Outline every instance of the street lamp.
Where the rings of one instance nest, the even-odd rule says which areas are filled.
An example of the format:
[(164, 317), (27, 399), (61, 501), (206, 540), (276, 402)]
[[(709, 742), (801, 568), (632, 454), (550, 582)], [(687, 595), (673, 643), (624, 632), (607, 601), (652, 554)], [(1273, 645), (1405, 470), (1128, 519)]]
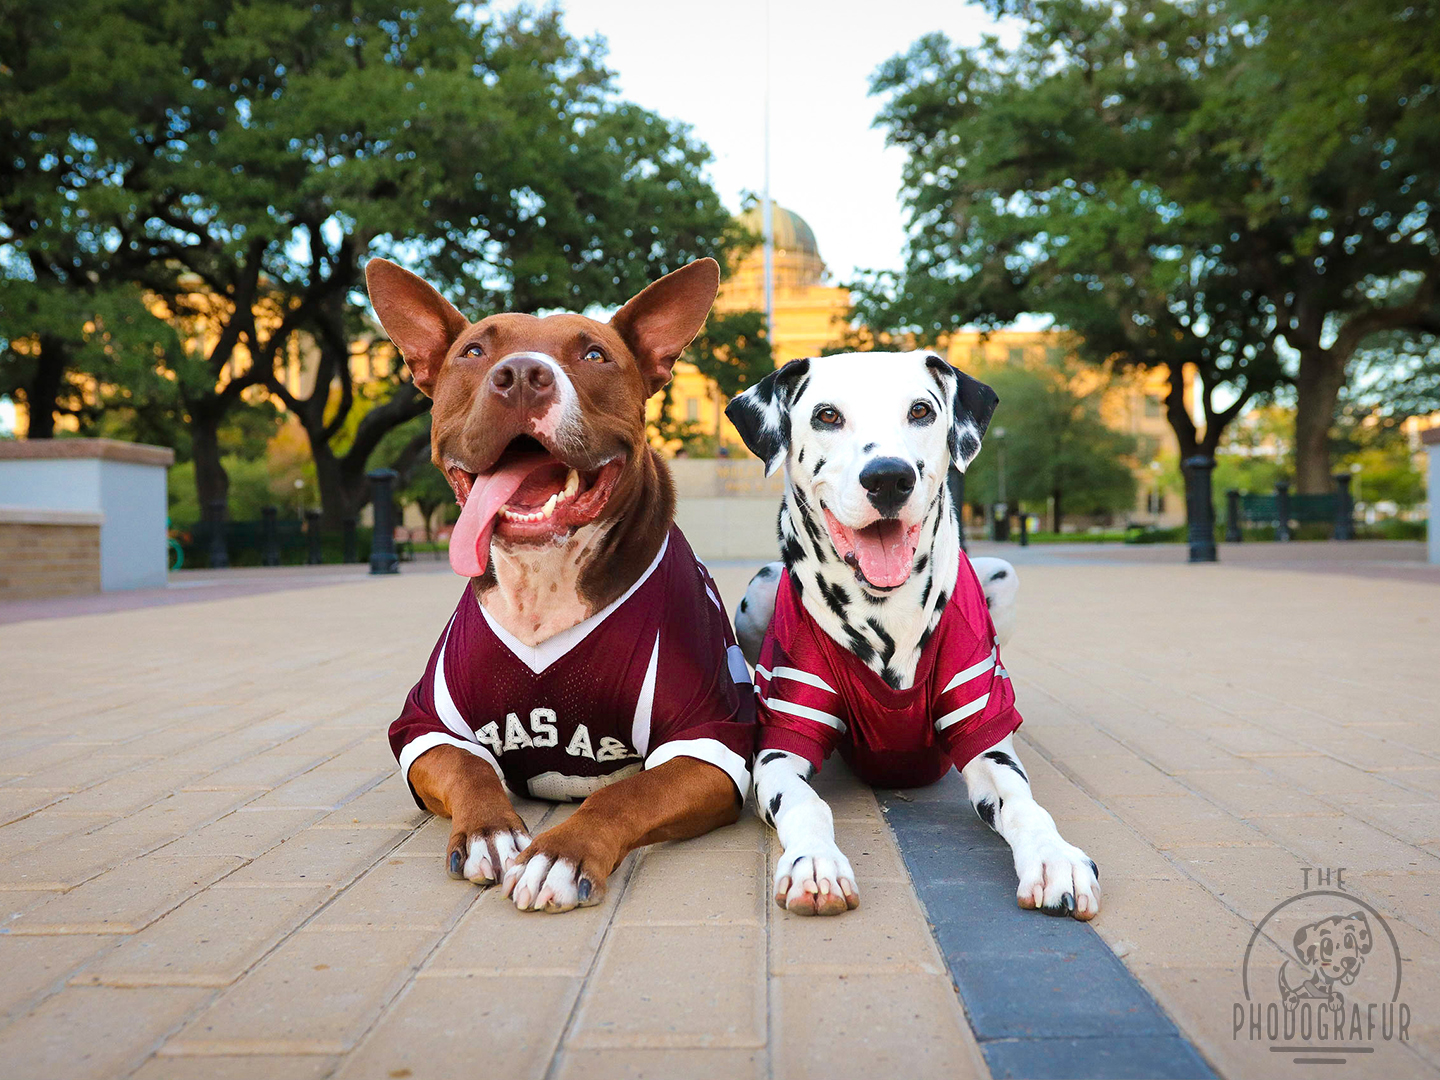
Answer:
[(305, 485), (303, 478), (297, 478), (294, 482), (294, 487), (297, 494), (297, 520), (303, 520), (303, 489)]
[(1008, 507), (1006, 499), (1004, 441), (1006, 432), (1002, 426), (992, 429), (997, 448), (997, 502), (994, 517), (993, 538), (998, 541), (1005, 541), (1009, 539), (1008, 520)]

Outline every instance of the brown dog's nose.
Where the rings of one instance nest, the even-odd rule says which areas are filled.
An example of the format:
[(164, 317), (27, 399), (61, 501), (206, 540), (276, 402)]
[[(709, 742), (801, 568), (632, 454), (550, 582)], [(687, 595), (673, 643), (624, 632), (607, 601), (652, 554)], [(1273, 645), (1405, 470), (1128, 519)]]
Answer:
[(490, 374), (489, 380), (491, 392), (511, 404), (538, 404), (554, 397), (554, 374), (548, 365), (542, 361), (526, 357), (516, 357), (497, 364)]

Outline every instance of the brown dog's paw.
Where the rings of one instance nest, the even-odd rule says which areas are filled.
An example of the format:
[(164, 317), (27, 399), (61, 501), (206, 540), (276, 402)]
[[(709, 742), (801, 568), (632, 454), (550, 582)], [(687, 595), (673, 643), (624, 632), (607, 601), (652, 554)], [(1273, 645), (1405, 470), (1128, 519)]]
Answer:
[(517, 862), (504, 875), (503, 894), (511, 898), (519, 910), (556, 913), (599, 904), (605, 895), (606, 881), (615, 861), (601, 844), (588, 836), (584, 824), (572, 819), (539, 835)]
[(452, 878), (468, 880), (477, 884), (493, 884), (501, 880), (507, 871), (516, 865), (531, 842), (523, 823), (517, 817), (514, 822), (497, 826), (474, 828), (457, 826), (452, 832), (447, 850), (446, 863), (447, 871)]

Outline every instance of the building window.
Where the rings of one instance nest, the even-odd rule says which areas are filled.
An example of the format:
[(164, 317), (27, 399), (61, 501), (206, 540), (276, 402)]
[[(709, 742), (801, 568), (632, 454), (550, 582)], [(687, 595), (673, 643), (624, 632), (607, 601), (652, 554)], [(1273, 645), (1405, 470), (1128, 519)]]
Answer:
[(687, 399), (685, 404), (687, 421), (698, 421), (699, 417), (699, 399), (691, 397)]
[(1152, 514), (1159, 515), (1165, 513), (1165, 497), (1163, 492), (1159, 491), (1147, 492), (1146, 501), (1146, 512)]

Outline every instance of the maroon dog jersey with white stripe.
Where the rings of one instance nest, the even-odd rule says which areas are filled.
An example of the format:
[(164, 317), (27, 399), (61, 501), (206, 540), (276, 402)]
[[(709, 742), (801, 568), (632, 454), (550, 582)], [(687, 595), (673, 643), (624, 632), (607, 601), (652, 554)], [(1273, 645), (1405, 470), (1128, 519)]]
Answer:
[(742, 798), (747, 794), (756, 730), (754, 696), (748, 672), (710, 576), (674, 526), (651, 565), (623, 596), (581, 623), (533, 647), (518, 641), (486, 613), (468, 585), (420, 681), (408, 695), (403, 713), (390, 727), (389, 740), (405, 777), (417, 756), (438, 744), (455, 745), (492, 763), (512, 791), (550, 800), (577, 800), (616, 780), (683, 755), (716, 765), (732, 778)]
[(954, 765), (960, 768), (1015, 730), (1021, 722), (1009, 677), (1001, 665), (993, 627), (982, 590), (967, 557), (962, 552), (955, 590), (921, 655), (911, 688), (896, 690), (833, 639), (810, 617), (786, 572), (781, 578), (773, 617), (756, 670), (761, 729), (759, 750), (785, 750), (806, 758), (817, 769), (837, 746), (860, 778), (880, 787), (910, 787), (933, 783)]

